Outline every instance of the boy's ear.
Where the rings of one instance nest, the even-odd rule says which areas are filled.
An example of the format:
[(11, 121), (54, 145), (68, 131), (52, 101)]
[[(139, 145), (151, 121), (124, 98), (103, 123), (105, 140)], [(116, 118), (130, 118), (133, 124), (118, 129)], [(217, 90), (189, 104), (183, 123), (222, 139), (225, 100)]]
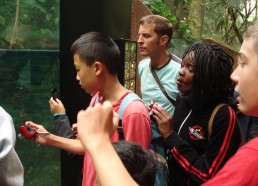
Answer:
[(94, 67), (96, 75), (98, 75), (102, 73), (103, 69), (103, 64), (97, 61), (94, 62)]

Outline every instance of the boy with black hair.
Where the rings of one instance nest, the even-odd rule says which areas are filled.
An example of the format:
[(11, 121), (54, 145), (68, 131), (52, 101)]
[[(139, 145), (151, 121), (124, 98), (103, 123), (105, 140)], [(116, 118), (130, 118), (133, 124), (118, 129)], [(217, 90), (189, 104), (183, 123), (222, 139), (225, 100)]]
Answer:
[[(83, 35), (74, 42), (71, 48), (74, 60), (74, 65), (77, 72), (76, 79), (78, 80), (81, 87), (86, 92), (93, 96), (89, 106), (93, 106), (97, 102), (103, 103), (104, 101), (108, 101), (112, 103), (113, 110), (117, 112), (123, 99), (132, 92), (123, 87), (119, 82), (117, 77), (119, 62), (120, 64), (120, 54), (119, 49), (112, 39), (98, 32), (90, 32)], [(143, 102), (139, 100), (133, 100), (124, 110), (122, 118), (122, 125), (124, 133), (124, 139), (127, 141), (132, 141), (138, 143), (144, 148), (148, 148), (150, 143), (150, 134), (151, 136), (150, 121), (148, 111)], [(83, 186), (91, 186), (96, 185), (95, 173), (91, 158), (82, 146), (82, 145), (78, 139), (69, 139), (51, 134), (38, 134), (36, 141), (39, 143), (51, 146), (75, 153), (75, 154), (84, 155), (83, 178)], [(32, 122), (27, 122), (26, 125), (34, 127), (36, 129), (46, 131), (43, 127)], [(116, 130), (111, 137), (111, 141), (116, 141), (119, 139), (119, 135)]]

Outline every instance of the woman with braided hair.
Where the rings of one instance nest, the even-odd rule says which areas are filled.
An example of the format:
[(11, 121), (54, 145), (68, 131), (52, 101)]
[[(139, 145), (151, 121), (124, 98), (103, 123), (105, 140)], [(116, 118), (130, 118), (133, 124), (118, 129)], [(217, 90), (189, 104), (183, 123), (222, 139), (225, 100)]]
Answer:
[(237, 150), (241, 144), (241, 131), (238, 125), (235, 112), (235, 108), (233, 100), (234, 85), (230, 78), (233, 68), (233, 59), (223, 50), (216, 44), (198, 43), (186, 49), (182, 58), (183, 59), (176, 83), (180, 92), (176, 101), (175, 111), (173, 117), (164, 109), (159, 106), (153, 107), (154, 118), (156, 119), (161, 134), (164, 138), (164, 144), (169, 150), (170, 157), (168, 162), (170, 173), (170, 185), (182, 186), (183, 185), (199, 185), (205, 182), (214, 176), (223, 166), (226, 162)]

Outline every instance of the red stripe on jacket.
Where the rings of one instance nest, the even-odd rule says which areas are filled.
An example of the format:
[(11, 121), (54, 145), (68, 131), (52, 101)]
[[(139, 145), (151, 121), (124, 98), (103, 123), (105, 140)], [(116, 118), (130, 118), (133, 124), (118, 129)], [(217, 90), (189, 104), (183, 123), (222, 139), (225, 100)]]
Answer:
[(230, 114), (229, 123), (223, 143), (218, 154), (215, 158), (213, 162), (208, 171), (208, 174), (202, 172), (190, 164), (184, 156), (179, 153), (175, 147), (171, 150), (171, 154), (172, 153), (174, 157), (186, 171), (196, 176), (201, 180), (206, 181), (216, 173), (218, 169), (225, 157), (229, 147), (232, 136), (234, 130), (236, 117), (233, 110), (228, 106), (229, 112)]

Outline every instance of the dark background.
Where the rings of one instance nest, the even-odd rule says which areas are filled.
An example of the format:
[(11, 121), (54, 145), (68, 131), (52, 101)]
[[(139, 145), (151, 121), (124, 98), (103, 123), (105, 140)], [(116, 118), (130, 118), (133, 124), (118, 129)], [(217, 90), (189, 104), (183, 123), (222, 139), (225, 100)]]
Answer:
[[(71, 124), (76, 123), (76, 118), (78, 111), (87, 107), (90, 101), (91, 97), (80, 88), (76, 79), (76, 72), (73, 63), (73, 59), (71, 55), (70, 48), (73, 42), (83, 34), (92, 31), (97, 31), (105, 33), (114, 39), (125, 38), (130, 38), (131, 8), (131, 0), (72, 0), (74, 1), (66, 0), (62, 0), (60, 3), (60, 97), (64, 104)], [(81, 178), (83, 157), (79, 156), (72, 157), (68, 157), (64, 151), (61, 151), (61, 182), (62, 186), (70, 186), (81, 185)]]

